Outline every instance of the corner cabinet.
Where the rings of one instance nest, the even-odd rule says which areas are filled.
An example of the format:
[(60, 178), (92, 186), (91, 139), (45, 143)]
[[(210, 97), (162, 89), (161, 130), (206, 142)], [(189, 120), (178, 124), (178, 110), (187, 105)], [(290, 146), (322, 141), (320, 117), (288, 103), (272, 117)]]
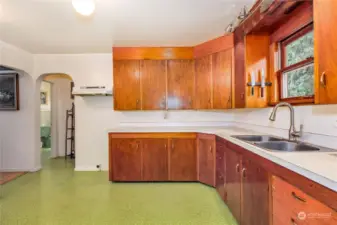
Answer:
[(314, 46), (315, 56), (314, 60), (315, 70), (315, 104), (328, 104), (337, 103), (337, 88), (336, 90), (337, 82), (337, 50), (337, 38), (335, 32), (335, 25), (333, 21), (337, 21), (337, 15), (336, 11), (337, 5), (337, 1), (333, 0), (314, 0)]

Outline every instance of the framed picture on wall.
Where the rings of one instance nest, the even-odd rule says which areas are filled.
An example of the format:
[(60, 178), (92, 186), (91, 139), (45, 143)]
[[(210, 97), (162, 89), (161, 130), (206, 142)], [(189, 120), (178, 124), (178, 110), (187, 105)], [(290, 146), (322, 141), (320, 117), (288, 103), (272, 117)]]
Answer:
[(40, 93), (40, 101), (41, 105), (48, 105), (48, 93), (44, 91), (43, 91), (41, 92)]
[(14, 73), (10, 74), (0, 74), (0, 110), (19, 110), (19, 85), (18, 74)]

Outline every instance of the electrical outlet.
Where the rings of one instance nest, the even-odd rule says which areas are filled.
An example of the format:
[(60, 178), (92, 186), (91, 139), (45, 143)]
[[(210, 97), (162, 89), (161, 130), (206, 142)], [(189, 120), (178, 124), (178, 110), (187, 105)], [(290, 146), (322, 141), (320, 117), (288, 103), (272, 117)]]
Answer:
[(337, 128), (337, 120), (335, 120), (334, 123), (334, 127)]

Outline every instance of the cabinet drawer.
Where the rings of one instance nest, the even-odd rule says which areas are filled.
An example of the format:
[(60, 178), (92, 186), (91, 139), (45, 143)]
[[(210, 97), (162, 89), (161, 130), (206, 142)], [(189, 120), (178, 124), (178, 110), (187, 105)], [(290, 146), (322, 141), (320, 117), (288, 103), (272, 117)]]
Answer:
[[(334, 210), (330, 208), (306, 194), (302, 191), (277, 177), (273, 176), (272, 181), (273, 208), (273, 217), (284, 220), (284, 224), (297, 225), (301, 224), (316, 225), (324, 225), (337, 224), (337, 214)], [(298, 216), (300, 212), (304, 217), (302, 220), (299, 216)]]

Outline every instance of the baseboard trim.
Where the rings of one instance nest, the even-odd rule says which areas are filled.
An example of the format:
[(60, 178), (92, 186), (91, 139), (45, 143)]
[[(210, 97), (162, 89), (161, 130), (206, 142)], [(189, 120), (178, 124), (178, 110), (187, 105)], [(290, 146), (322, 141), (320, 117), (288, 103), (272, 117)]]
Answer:
[(89, 172), (92, 171), (96, 172), (103, 171), (107, 171), (107, 170), (103, 168), (101, 169), (97, 169), (96, 166), (90, 166), (84, 167), (86, 166), (81, 166), (79, 167), (75, 167), (75, 171), (80, 172), (87, 172), (85, 171)]

